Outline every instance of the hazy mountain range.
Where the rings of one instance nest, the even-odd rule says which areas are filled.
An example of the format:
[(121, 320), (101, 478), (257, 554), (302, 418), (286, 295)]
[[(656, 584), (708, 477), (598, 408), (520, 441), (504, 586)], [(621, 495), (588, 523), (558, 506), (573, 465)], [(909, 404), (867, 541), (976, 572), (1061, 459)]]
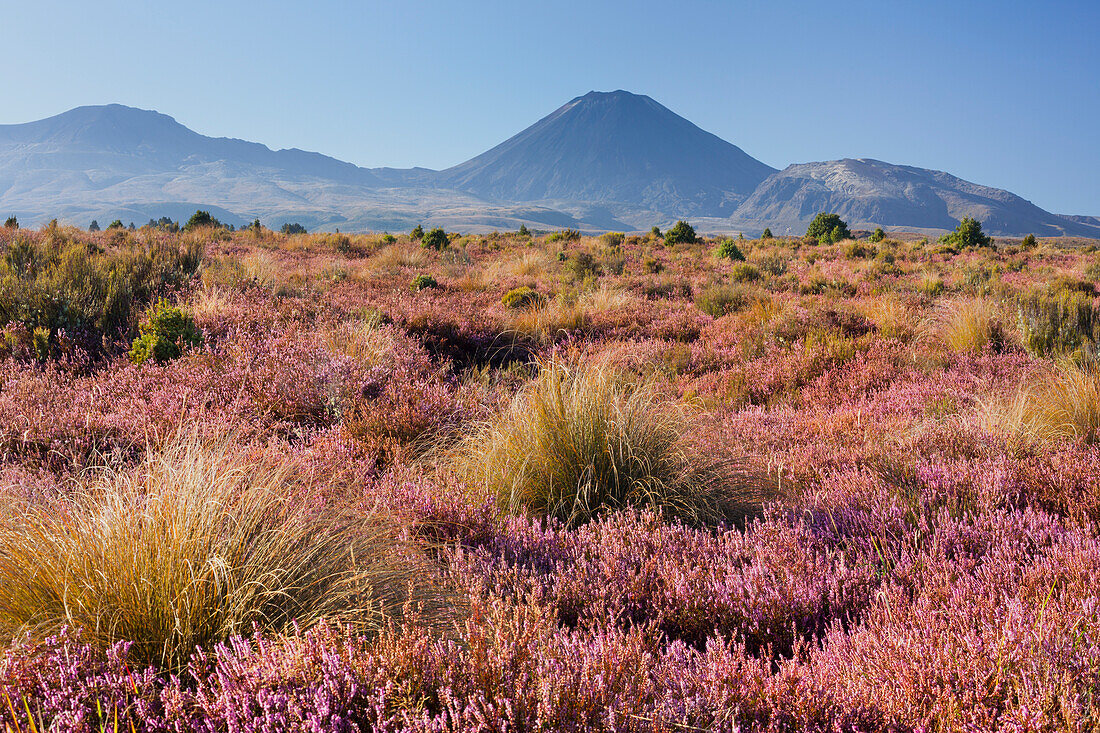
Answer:
[(227, 222), (239, 224), (257, 218), (273, 228), (296, 220), (311, 229), (398, 231), (422, 223), (465, 232), (519, 227), (639, 230), (685, 218), (707, 231), (801, 232), (817, 211), (836, 211), (853, 226), (927, 230), (952, 229), (963, 216), (977, 217), (992, 234), (1100, 237), (1100, 217), (1054, 215), (1007, 191), (974, 184), (942, 172), (863, 159), (796, 164), (779, 172), (667, 109), (648, 97), (620, 91), (580, 96), (503, 143), (466, 162), (445, 170), (364, 168), (323, 155), (294, 149), (273, 151), (258, 143), (199, 135), (164, 114), (117, 105), (80, 107), (38, 122), (0, 126), (0, 216), (16, 215), (26, 225), (54, 218), (84, 226), (94, 219), (142, 222), (165, 215), (182, 220), (201, 207)]

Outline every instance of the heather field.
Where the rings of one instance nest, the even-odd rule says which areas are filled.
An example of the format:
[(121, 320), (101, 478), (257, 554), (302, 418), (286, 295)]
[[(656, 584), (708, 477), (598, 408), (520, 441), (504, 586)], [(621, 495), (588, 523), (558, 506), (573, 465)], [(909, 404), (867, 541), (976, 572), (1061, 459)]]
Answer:
[(1090, 731), (1100, 728), (1100, 370), (1100, 243), (1081, 240), (1002, 240), (976, 247), (903, 233), (827, 243), (830, 238), (721, 239), (663, 235), (495, 234), (485, 236), (281, 234), (261, 228), (89, 232), (52, 225), (39, 230), (0, 228), (0, 718), (6, 731)]

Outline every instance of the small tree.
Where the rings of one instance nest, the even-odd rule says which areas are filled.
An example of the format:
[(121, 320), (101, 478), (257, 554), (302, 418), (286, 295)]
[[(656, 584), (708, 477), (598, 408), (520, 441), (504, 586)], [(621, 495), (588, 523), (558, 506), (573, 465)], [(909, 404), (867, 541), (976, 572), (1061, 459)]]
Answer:
[(443, 229), (437, 227), (424, 234), (422, 238), (422, 246), (426, 248), (441, 250), (445, 248), (449, 243), (447, 235)]
[(525, 224), (521, 224), (521, 225), (517, 232), (519, 236), (526, 237), (531, 235), (528, 229)]
[(738, 246), (735, 240), (731, 238), (725, 238), (719, 245), (714, 254), (719, 258), (728, 259), (732, 261), (745, 261), (745, 256)]
[(764, 240), (773, 239), (774, 237), (770, 229), (766, 227), (763, 232), (760, 238)]
[(1024, 249), (1034, 249), (1037, 245), (1037, 240), (1034, 234), (1027, 234), (1023, 239), (1020, 246)]
[(672, 227), (667, 231), (664, 237), (666, 244), (675, 244), (679, 243), (694, 244), (697, 240), (695, 230), (686, 221), (680, 220)]
[(658, 226), (653, 226), (650, 232), (652, 236), (658, 238), (662, 237), (662, 232)]
[(418, 224), (417, 226), (413, 228), (410, 232), (410, 238), (415, 241), (417, 241), (423, 238), (425, 233), (422, 225)]
[(98, 224), (97, 220), (92, 220), (88, 228), (89, 232), (97, 232), (101, 231), (100, 225)]
[(125, 228), (121, 220), (117, 219), (110, 223), (107, 227), (108, 231), (123, 229)]
[(306, 234), (307, 232), (306, 228), (299, 223), (284, 223), (281, 228), (281, 233), (289, 235)]
[(881, 227), (877, 227), (872, 233), (869, 238), (872, 243), (877, 243), (883, 241), (885, 238), (885, 232)]
[(958, 247), (983, 247), (992, 245), (992, 238), (984, 234), (979, 221), (970, 217), (964, 217), (954, 232), (943, 235), (940, 239), (941, 243)]
[(6, 219), (5, 224), (5, 228), (12, 229), (19, 229), (19, 224), (17, 219), (15, 216), (11, 216)]
[(850, 238), (851, 234), (846, 223), (837, 214), (821, 212), (816, 215), (807, 229), (806, 236), (829, 243), (834, 243), (843, 239)]
[(183, 227), (184, 231), (190, 231), (197, 228), (208, 227), (220, 227), (223, 225), (207, 211), (203, 210), (197, 210), (190, 218)]

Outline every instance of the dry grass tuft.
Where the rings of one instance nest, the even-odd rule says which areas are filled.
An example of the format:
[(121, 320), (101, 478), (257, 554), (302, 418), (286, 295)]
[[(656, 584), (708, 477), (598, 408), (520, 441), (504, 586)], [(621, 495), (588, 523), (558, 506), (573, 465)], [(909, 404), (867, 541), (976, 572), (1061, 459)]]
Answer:
[(198, 646), (206, 647), (257, 627), (276, 633), (309, 627), (322, 619), (355, 626), (368, 633), (401, 616), (407, 603), (420, 606), (428, 618), (444, 619), (447, 603), (418, 552), (398, 540), (398, 528), (380, 514), (354, 515), (329, 506), (310, 506), (298, 492), (292, 471), (283, 465), (259, 465), (225, 442), (213, 446), (194, 439), (181, 439), (127, 472), (106, 472), (87, 489), (56, 506), (7, 504), (0, 515), (0, 628), (12, 633), (50, 634), (67, 625), (83, 629), (84, 636), (105, 646), (122, 639), (132, 642), (132, 661), (179, 670)]
[(621, 373), (602, 365), (574, 365), (552, 362), (543, 366), (537, 378), (518, 394), (504, 414), (481, 425), (465, 438), (455, 452), (457, 470), (470, 485), (495, 497), (503, 508), (554, 517), (574, 526), (605, 510), (629, 506), (650, 507), (694, 524), (740, 521), (758, 512), (773, 493), (765, 482), (752, 477), (739, 462), (720, 457), (687, 439), (689, 416), (685, 408), (660, 399), (651, 383), (637, 385), (626, 381)]
[(940, 305), (933, 319), (932, 327), (933, 335), (950, 350), (959, 353), (978, 353), (991, 348), (995, 350), (1001, 348), (1005, 343), (1006, 335), (997, 306), (981, 298), (948, 301)]
[(1083, 368), (1069, 361), (1062, 361), (1039, 374), (1032, 383), (1021, 387), (1015, 395), (1003, 401), (984, 403), (981, 410), (982, 421), (987, 429), (1009, 434), (1026, 441), (1079, 440), (1092, 443), (1100, 440), (1100, 373), (1094, 368)]

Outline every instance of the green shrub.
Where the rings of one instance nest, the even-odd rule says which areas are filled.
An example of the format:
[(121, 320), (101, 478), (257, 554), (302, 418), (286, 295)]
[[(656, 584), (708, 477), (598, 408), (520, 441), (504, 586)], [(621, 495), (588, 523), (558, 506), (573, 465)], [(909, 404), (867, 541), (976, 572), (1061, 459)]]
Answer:
[(1034, 356), (1051, 356), (1062, 354), (1095, 355), (1100, 337), (1100, 314), (1093, 305), (1091, 297), (1082, 292), (1065, 289), (1032, 290), (1019, 298), (1017, 307), (1020, 329), (1025, 349)]
[(294, 223), (284, 223), (281, 228), (281, 233), (289, 235), (306, 234), (307, 230), (304, 226), (296, 222)]
[(824, 243), (834, 243), (843, 239), (851, 238), (851, 234), (846, 223), (836, 214), (822, 212), (817, 214), (808, 227), (806, 235)]
[(881, 227), (877, 227), (872, 233), (869, 238), (872, 243), (876, 243), (880, 242), (884, 240), (886, 235), (884, 231)]
[(1026, 250), (1033, 249), (1038, 246), (1037, 240), (1034, 234), (1027, 234), (1023, 239), (1021, 243), (1021, 247)]
[(967, 247), (978, 247), (991, 246), (993, 240), (983, 233), (980, 222), (970, 217), (964, 217), (960, 222), (955, 231), (944, 235), (939, 240), (941, 244), (960, 249)]
[(520, 228), (517, 230), (517, 234), (521, 237), (529, 237), (530, 233), (528, 229), (525, 224), (521, 224)]
[(621, 246), (625, 240), (625, 234), (620, 232), (608, 232), (600, 235), (599, 239), (606, 247), (616, 248)]
[(15, 216), (11, 216), (6, 219), (4, 224), (5, 228), (10, 229), (19, 229), (19, 224), (17, 219)]
[(202, 342), (202, 335), (189, 314), (161, 299), (153, 308), (139, 326), (140, 334), (133, 342), (129, 354), (131, 361), (139, 365), (150, 359), (162, 364), (178, 357), (186, 349), (199, 346)]
[(502, 297), (502, 302), (506, 307), (518, 309), (541, 306), (545, 303), (545, 296), (539, 293), (535, 290), (527, 286), (523, 286), (509, 291)]
[(863, 259), (875, 256), (877, 250), (873, 247), (867, 247), (862, 242), (854, 241), (844, 248), (844, 254), (849, 259)]
[(410, 232), (410, 238), (414, 241), (418, 241), (423, 238), (425, 233), (422, 225), (418, 224), (417, 226), (413, 228)]
[(754, 266), (747, 263), (737, 263), (731, 270), (730, 277), (735, 282), (752, 282), (760, 279), (760, 271)]
[(581, 234), (578, 230), (570, 229), (566, 229), (561, 231), (551, 233), (546, 240), (548, 242), (570, 242), (580, 240)]
[[(184, 231), (190, 231), (198, 228), (207, 227), (215, 227), (220, 228), (224, 226), (220, 221), (215, 218), (207, 211), (201, 210), (197, 210), (190, 218), (183, 227)], [(120, 229), (123, 223), (117, 220), (110, 225), (109, 229), (115, 228), (116, 223)]]
[(117, 219), (108, 224), (107, 231), (117, 230), (121, 230), (125, 228), (125, 226), (121, 220)]
[(602, 273), (602, 269), (596, 261), (591, 253), (583, 250), (579, 250), (568, 256), (565, 265), (565, 271), (576, 280), (583, 280), (589, 277), (599, 277)]
[(653, 257), (646, 257), (643, 262), (643, 267), (646, 272), (650, 274), (658, 274), (663, 271), (664, 267), (663, 263), (660, 260)]
[(420, 274), (413, 278), (411, 285), (411, 289), (414, 291), (420, 291), (426, 289), (435, 289), (439, 287), (438, 283), (434, 277), (426, 274)]
[(719, 244), (715, 251), (715, 256), (721, 259), (728, 259), (732, 261), (745, 261), (745, 256), (733, 238), (725, 238)]
[(449, 238), (443, 229), (437, 227), (424, 234), (421, 240), (422, 246), (430, 249), (441, 250), (447, 247), (449, 243)]
[(161, 246), (144, 247), (132, 246), (108, 253), (94, 245), (73, 240), (56, 231), (38, 244), (17, 237), (0, 260), (0, 327), (19, 322), (30, 332), (43, 328), (52, 342), (62, 330), (70, 337), (80, 338), (87, 348), (98, 348), (131, 332), (138, 312), (160, 296), (184, 286), (193, 278), (202, 261), (201, 248), (196, 245), (187, 247)]
[(689, 244), (694, 244), (697, 240), (695, 230), (686, 221), (680, 220), (664, 234), (664, 239), (666, 244), (676, 244), (680, 243)]
[(659, 238), (663, 236), (661, 231), (658, 226), (653, 226), (650, 231), (650, 235), (655, 238)]
[(383, 245), (388, 245), (393, 244), (397, 241), (396, 237), (392, 235), (387, 233), (388, 234), (383, 234), (379, 241)]
[(766, 227), (763, 231), (761, 238), (763, 240), (774, 239), (771, 229)]

